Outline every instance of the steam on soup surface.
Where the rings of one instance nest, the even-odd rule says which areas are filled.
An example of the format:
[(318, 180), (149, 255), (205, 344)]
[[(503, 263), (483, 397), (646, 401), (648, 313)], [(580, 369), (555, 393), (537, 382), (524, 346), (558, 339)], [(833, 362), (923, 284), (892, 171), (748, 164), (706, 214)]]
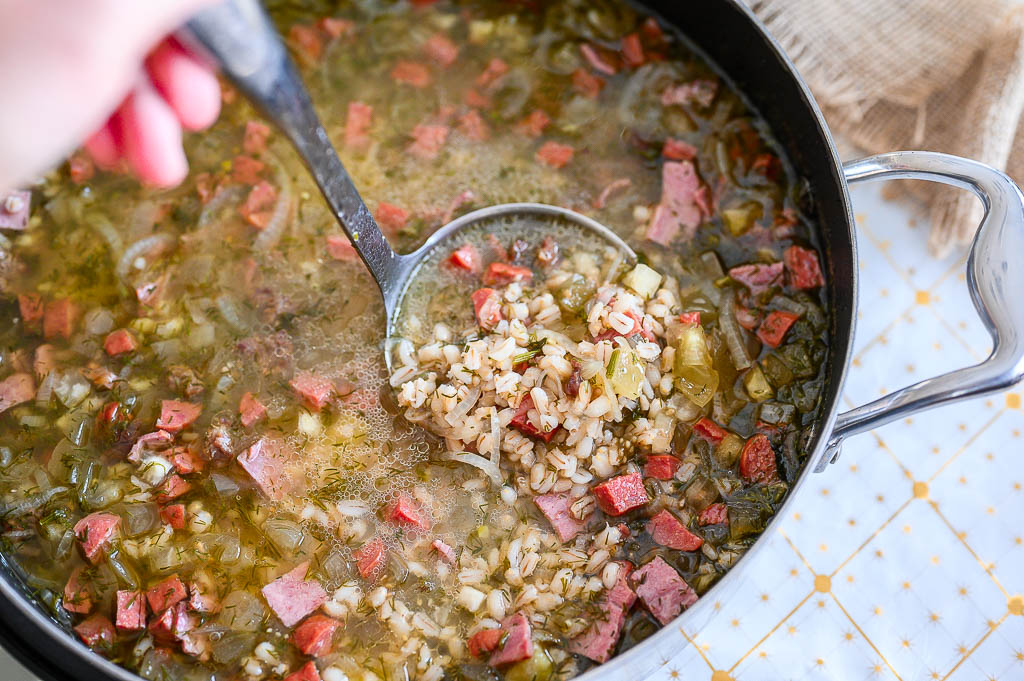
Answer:
[(4, 552), (52, 615), (98, 652), (150, 679), (566, 679), (634, 645), (687, 608), (741, 557), (770, 519), (805, 460), (804, 431), (817, 417), (826, 349), (821, 270), (799, 183), (769, 134), (736, 93), (674, 33), (623, 3), (275, 2), (270, 6), (298, 60), (330, 134), (392, 243), (409, 250), (447, 220), (482, 205), (537, 200), (593, 215), (631, 243), (642, 258), (635, 269), (551, 223), (523, 240), (499, 223), (430, 263), (436, 275), (404, 320), (392, 376), (384, 370), (383, 315), (376, 289), (285, 142), (229, 91), (218, 126), (188, 142), (193, 174), (182, 188), (158, 193), (94, 168), (82, 157), (2, 204), (0, 415), (0, 506)]

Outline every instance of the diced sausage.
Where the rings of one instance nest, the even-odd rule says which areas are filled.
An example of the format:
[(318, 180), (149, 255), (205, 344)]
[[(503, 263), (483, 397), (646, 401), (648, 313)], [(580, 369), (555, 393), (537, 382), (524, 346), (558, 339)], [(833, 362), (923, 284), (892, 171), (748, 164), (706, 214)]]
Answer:
[(254, 155), (258, 155), (266, 151), (268, 141), (271, 131), (270, 127), (264, 122), (255, 120), (251, 120), (246, 123), (243, 139), (243, 151), (247, 154)]
[(692, 427), (693, 432), (700, 437), (713, 445), (717, 445), (728, 435), (728, 431), (706, 417), (701, 417)]
[(391, 235), (395, 234), (406, 226), (409, 216), (409, 212), (398, 206), (382, 201), (378, 205), (375, 217), (380, 227), (386, 233)]
[(523, 613), (517, 613), (503, 620), (501, 630), (504, 634), (497, 647), (492, 653), (487, 664), (495, 667), (512, 664), (533, 657), (533, 644), (531, 636), (531, 627), (529, 621)]
[(127, 458), (132, 463), (140, 463), (146, 453), (160, 451), (167, 449), (173, 441), (173, 436), (169, 433), (163, 430), (159, 430), (141, 436), (134, 444)]
[(354, 247), (348, 237), (344, 235), (330, 235), (326, 238), (328, 254), (335, 260), (348, 261), (357, 261), (359, 257)]
[(765, 317), (757, 331), (756, 335), (765, 344), (773, 348), (779, 347), (792, 324), (800, 317), (797, 313), (783, 310), (773, 310)]
[(95, 165), (89, 157), (81, 153), (75, 153), (68, 159), (69, 173), (72, 182), (79, 185), (88, 182), (95, 174)]
[(160, 517), (162, 522), (175, 530), (180, 530), (185, 528), (185, 508), (184, 504), (179, 503), (177, 504), (169, 504), (160, 509)]
[(664, 106), (696, 104), (703, 108), (710, 106), (717, 94), (718, 86), (716, 82), (708, 80), (696, 80), (689, 83), (669, 87), (664, 90), (661, 97), (661, 101)]
[(489, 330), (494, 328), (503, 318), (501, 310), (501, 302), (500, 298), (495, 290), (490, 288), (484, 288), (474, 291), (471, 297), (474, 307), (475, 314), (478, 324), (483, 328)]
[(233, 182), (244, 185), (250, 186), (255, 185), (261, 181), (263, 172), (266, 170), (266, 165), (262, 162), (249, 156), (239, 155), (234, 158), (232, 165), (232, 171), (231, 178)]
[(19, 190), (0, 197), (0, 229), (20, 231), (25, 229), (28, 225), (31, 200), (31, 193), (26, 190)]
[(117, 329), (106, 336), (104, 343), (104, 349), (107, 354), (112, 357), (135, 351), (138, 347), (138, 343), (133, 334), (128, 329)]
[(813, 289), (824, 285), (824, 279), (820, 267), (818, 256), (813, 250), (794, 245), (787, 248), (784, 254), (784, 260), (785, 266), (789, 273), (790, 282), (793, 287), (806, 290)]
[(670, 455), (649, 455), (643, 470), (643, 476), (660, 480), (671, 480), (682, 463), (677, 457)]
[(574, 150), (571, 146), (548, 140), (538, 150), (536, 154), (537, 161), (543, 164), (556, 169), (561, 169), (571, 161), (574, 155)]
[(332, 618), (317, 614), (311, 616), (302, 622), (293, 632), (292, 639), (294, 644), (302, 654), (317, 657), (327, 655), (331, 650), (332, 639), (335, 632), (341, 623)]
[(606, 84), (604, 79), (582, 68), (577, 68), (571, 75), (573, 89), (585, 97), (591, 99), (597, 99)]
[(443, 34), (438, 33), (431, 36), (424, 44), (424, 52), (428, 58), (444, 68), (451, 66), (457, 59), (459, 51), (458, 47), (453, 41)]
[(85, 644), (91, 647), (110, 647), (114, 642), (116, 633), (113, 625), (107, 617), (98, 613), (89, 617), (73, 627), (74, 630)]
[(697, 154), (697, 148), (687, 142), (673, 138), (667, 138), (664, 143), (662, 154), (665, 158), (681, 161), (694, 159)]
[(777, 467), (775, 453), (767, 436), (762, 433), (758, 433), (749, 439), (743, 447), (740, 460), (740, 472), (743, 478), (749, 482), (770, 482), (777, 479)]
[(476, 109), (472, 109), (458, 119), (458, 131), (467, 138), (474, 141), (486, 141), (490, 136), (490, 131), (487, 125)]
[(161, 405), (161, 412), (156, 424), (156, 428), (172, 433), (178, 432), (189, 426), (197, 420), (202, 410), (202, 405), (178, 400), (162, 400)]
[(185, 599), (188, 594), (186, 587), (177, 574), (173, 574), (149, 589), (146, 594), (146, 598), (153, 613), (161, 613)]
[(585, 529), (585, 523), (575, 518), (570, 512), (571, 500), (566, 494), (547, 494), (533, 497), (534, 502), (541, 512), (548, 520), (559, 539), (563, 543), (569, 542)]
[(399, 83), (409, 85), (416, 88), (425, 88), (431, 84), (431, 76), (427, 67), (420, 63), (409, 61), (398, 61), (391, 71), (391, 78)]
[(321, 681), (321, 678), (317, 669), (313, 661), (309, 661), (295, 672), (286, 677), (284, 681)]
[(755, 310), (751, 310), (738, 304), (735, 306), (735, 315), (737, 322), (741, 326), (748, 331), (752, 331), (756, 329), (760, 322), (761, 316), (759, 312)]
[(535, 109), (529, 113), (526, 117), (515, 125), (516, 132), (531, 138), (536, 138), (542, 135), (545, 129), (550, 124), (550, 118), (542, 109)]
[(186, 475), (202, 471), (205, 466), (205, 462), (192, 448), (185, 446), (174, 447), (170, 453), (170, 460), (176, 471), (181, 474)]
[(409, 495), (402, 493), (387, 512), (387, 518), (390, 523), (413, 528), (424, 531), (428, 530), (431, 525), (430, 517), (415, 503)]
[(148, 629), (153, 636), (161, 641), (167, 642), (180, 640), (197, 626), (198, 618), (188, 611), (187, 604), (183, 602), (179, 603), (166, 609), (150, 621)]
[(319, 59), (322, 54), (323, 48), (321, 37), (317, 31), (311, 26), (300, 24), (293, 24), (290, 29), (288, 36), (290, 41), (307, 61), (315, 61)]
[(45, 343), (40, 345), (35, 349), (33, 361), (33, 371), (36, 378), (40, 381), (56, 368), (55, 347)]
[(350, 20), (333, 17), (322, 17), (316, 21), (317, 28), (330, 38), (334, 39), (351, 34), (355, 29), (355, 23)]
[(315, 411), (319, 411), (327, 405), (334, 393), (334, 384), (326, 379), (310, 372), (304, 372), (295, 376), (289, 383), (291, 387), (303, 400), (305, 405)]
[(83, 582), (82, 576), (85, 566), (78, 566), (71, 573), (65, 586), (62, 602), (62, 606), (66, 611), (79, 614), (87, 614), (91, 609), (93, 604), (91, 587), (87, 582)]
[(145, 629), (146, 625), (146, 603), (141, 591), (118, 590), (116, 594), (116, 611), (115, 624), (118, 629), (133, 631)]
[(193, 611), (203, 613), (214, 613), (220, 610), (220, 606), (215, 594), (211, 592), (213, 588), (205, 588), (195, 581), (190, 583), (189, 588), (190, 593), (187, 608)]
[(15, 373), (0, 381), (0, 414), (14, 406), (34, 399), (36, 394), (35, 381), (30, 373)]
[(728, 522), (728, 515), (727, 506), (723, 503), (718, 502), (710, 505), (701, 512), (698, 518), (698, 524), (702, 526), (721, 524)]
[(41, 295), (34, 293), (18, 294), (19, 312), (22, 322), (26, 329), (38, 332), (41, 328), (41, 324), (44, 314), (44, 303)]
[(701, 315), (700, 311), (687, 311), (689, 312), (684, 312), (679, 315), (679, 321), (684, 324), (695, 325), (701, 325)]
[(753, 295), (757, 295), (774, 287), (781, 285), (785, 265), (781, 262), (768, 264), (750, 264), (734, 267), (729, 270), (729, 276), (747, 287)]
[(681, 551), (694, 551), (700, 548), (704, 542), (702, 538), (692, 533), (668, 510), (661, 510), (647, 522), (646, 529), (656, 544)]
[(247, 428), (264, 419), (267, 415), (267, 409), (251, 392), (247, 392), (242, 395), (239, 405), (239, 412), (242, 425)]
[(237, 461), (266, 495), (270, 499), (279, 500), (287, 494), (291, 485), (287, 475), (286, 467), (289, 457), (282, 443), (265, 437), (255, 443), (238, 456)]
[(465, 205), (470, 203), (475, 200), (476, 196), (472, 190), (464, 190), (455, 196), (449, 204), (441, 218), (442, 225), (450, 222), (457, 211)]
[(492, 262), (487, 268), (482, 278), (483, 283), (488, 286), (498, 285), (503, 286), (515, 282), (531, 282), (534, 273), (528, 268), (508, 264), (501, 262)]
[(285, 626), (292, 627), (327, 601), (327, 593), (317, 581), (304, 579), (308, 569), (308, 562), (304, 562), (289, 572), (263, 587), (262, 592), (269, 605)]
[(650, 499), (643, 485), (642, 476), (638, 473), (630, 473), (612, 478), (595, 486), (592, 490), (598, 505), (607, 515), (618, 516), (636, 508), (646, 505)]
[(598, 604), (601, 614), (595, 617), (593, 622), (587, 630), (569, 642), (569, 651), (584, 656), (598, 663), (604, 663), (610, 658), (621, 634), (627, 612), (636, 600), (636, 595), (629, 585), (628, 578), (632, 565), (624, 561), (618, 561), (620, 568), (616, 583), (611, 589), (605, 592)]
[(471, 244), (466, 244), (453, 251), (448, 261), (454, 267), (470, 272), (479, 272), (481, 267), (481, 261), (479, 253), (475, 247)]
[(635, 68), (644, 64), (646, 60), (639, 34), (635, 32), (623, 37), (620, 42), (620, 47), (625, 63), (630, 66)]
[(43, 322), (43, 335), (48, 341), (59, 338), (68, 339), (72, 335), (79, 316), (78, 306), (67, 297), (45, 303)]
[(264, 229), (269, 223), (270, 219), (273, 214), (275, 205), (277, 201), (277, 191), (275, 187), (265, 180), (261, 180), (252, 187), (244, 203), (239, 209), (240, 214), (251, 225), (260, 230)]
[(706, 214), (697, 200), (697, 195), (702, 186), (693, 163), (689, 161), (666, 161), (662, 168), (662, 191), (660, 203), (656, 207), (644, 236), (648, 239), (667, 247), (682, 232), (684, 241), (691, 241)]
[(111, 513), (95, 512), (83, 518), (77, 522), (73, 529), (84, 557), (91, 563), (96, 564), (104, 557), (107, 548), (118, 533), (121, 522), (120, 516)]
[(353, 557), (356, 561), (358, 570), (361, 576), (365, 579), (369, 579), (374, 576), (378, 568), (382, 563), (386, 554), (386, 548), (383, 542), (379, 537), (375, 538), (357, 550), (353, 552)]
[(505, 633), (501, 628), (494, 628), (490, 629), (482, 629), (473, 634), (467, 641), (467, 646), (471, 656), (478, 657), (496, 650)]
[(485, 69), (475, 80), (475, 86), (482, 88), (487, 88), (495, 83), (508, 72), (509, 68), (507, 63), (499, 58), (495, 57), (490, 60)]
[(419, 124), (412, 131), (413, 142), (409, 146), (407, 150), (410, 154), (423, 160), (432, 160), (436, 158), (446, 142), (450, 129), (447, 125), (429, 124)]
[(493, 104), (492, 99), (487, 95), (480, 93), (476, 88), (468, 88), (464, 95), (463, 101), (467, 106), (480, 109), (489, 109)]
[(536, 409), (531, 394), (526, 394), (522, 401), (509, 425), (510, 425), (529, 437), (539, 439), (545, 442), (550, 442), (561, 429), (561, 425), (556, 426), (555, 428), (547, 431), (540, 430), (529, 417), (529, 412)]
[(443, 560), (449, 564), (454, 564), (458, 558), (455, 549), (440, 539), (435, 539), (431, 545), (441, 558)]
[(636, 591), (637, 596), (650, 613), (663, 625), (667, 625), (686, 608), (698, 600), (697, 594), (673, 568), (659, 556), (630, 575), (630, 580)]
[(344, 141), (346, 148), (357, 150), (364, 149), (370, 142), (369, 131), (372, 124), (373, 112), (373, 107), (361, 101), (352, 101), (348, 103), (344, 135)]

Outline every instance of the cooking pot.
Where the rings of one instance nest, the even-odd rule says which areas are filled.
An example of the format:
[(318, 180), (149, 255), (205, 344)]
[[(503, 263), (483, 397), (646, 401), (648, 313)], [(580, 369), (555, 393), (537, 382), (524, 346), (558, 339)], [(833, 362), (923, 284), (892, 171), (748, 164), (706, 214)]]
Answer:
[[(973, 161), (931, 152), (894, 152), (842, 165), (824, 120), (807, 87), (788, 58), (748, 8), (736, 0), (702, 0), (698, 2), (649, 2), (646, 6), (688, 36), (695, 47), (727, 77), (767, 121), (798, 172), (809, 181), (828, 276), (827, 293), (830, 311), (830, 348), (820, 419), (809, 440), (807, 464), (772, 524), (782, 517), (811, 476), (822, 471), (838, 458), (844, 438), (928, 408), (1008, 389), (1024, 377), (1024, 304), (1012, 299), (1024, 293), (1024, 264), (1010, 262), (1024, 255), (1024, 196), (1010, 178), (994, 169)], [(851, 354), (857, 303), (857, 255), (854, 222), (848, 192), (850, 183), (901, 178), (935, 181), (974, 192), (984, 204), (985, 215), (967, 262), (967, 283), (978, 314), (994, 340), (992, 354), (982, 363), (918, 383), (863, 406), (838, 415), (839, 400)], [(45, 681), (138, 681), (137, 676), (89, 650), (31, 599), (30, 592), (0, 555), (0, 644)], [(579, 677), (581, 681), (646, 677), (688, 643), (679, 625), (698, 631), (715, 615), (714, 602), (728, 600), (765, 543), (763, 537), (708, 593), (673, 622), (627, 652)]]

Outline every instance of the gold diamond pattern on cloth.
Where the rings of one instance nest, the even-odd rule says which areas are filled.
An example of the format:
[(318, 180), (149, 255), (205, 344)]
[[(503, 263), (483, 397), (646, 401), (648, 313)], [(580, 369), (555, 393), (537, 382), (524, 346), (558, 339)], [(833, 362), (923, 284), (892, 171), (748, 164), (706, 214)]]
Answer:
[[(715, 604), (716, 615), (704, 630), (680, 629), (687, 643), (651, 680), (788, 681), (902, 680), (1013, 681), (1024, 679), (1024, 412), (1020, 390), (927, 412), (846, 441), (840, 462), (810, 480), (778, 530), (760, 540), (767, 544), (759, 554), (739, 564), (744, 578), (735, 596)], [(909, 206), (883, 201), (881, 187), (858, 187), (853, 192), (859, 243), (861, 284), (856, 345), (843, 400), (848, 409), (919, 380), (984, 359), (992, 347), (966, 292), (963, 251), (938, 261), (924, 251), (927, 225), (917, 223)]]

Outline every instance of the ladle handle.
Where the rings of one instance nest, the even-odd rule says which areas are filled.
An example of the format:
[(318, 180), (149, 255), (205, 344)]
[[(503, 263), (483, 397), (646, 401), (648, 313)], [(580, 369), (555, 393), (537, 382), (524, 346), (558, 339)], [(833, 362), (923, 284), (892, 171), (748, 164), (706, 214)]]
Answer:
[(394, 292), (389, 290), (399, 259), (386, 240), (341, 162), (316, 114), (311, 99), (273, 24), (258, 0), (227, 0), (203, 10), (192, 18), (180, 37), (213, 60), (227, 78), (272, 122), (287, 136), (301, 156), (342, 227), (379, 285), (387, 302), (393, 300)]

